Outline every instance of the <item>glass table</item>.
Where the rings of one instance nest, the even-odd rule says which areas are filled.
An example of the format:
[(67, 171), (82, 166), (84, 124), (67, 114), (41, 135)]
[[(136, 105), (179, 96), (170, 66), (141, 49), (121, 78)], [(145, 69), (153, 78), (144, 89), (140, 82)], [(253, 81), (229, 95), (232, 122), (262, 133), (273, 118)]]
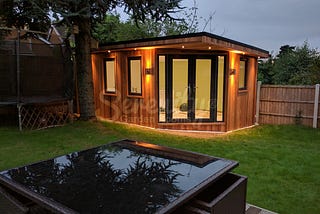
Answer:
[(182, 150), (129, 140), (123, 140), (83, 151), (72, 153), (36, 163), (0, 172), (0, 188), (5, 192), (28, 200), (54, 213), (171, 213), (189, 201), (197, 194), (237, 166), (237, 162)]

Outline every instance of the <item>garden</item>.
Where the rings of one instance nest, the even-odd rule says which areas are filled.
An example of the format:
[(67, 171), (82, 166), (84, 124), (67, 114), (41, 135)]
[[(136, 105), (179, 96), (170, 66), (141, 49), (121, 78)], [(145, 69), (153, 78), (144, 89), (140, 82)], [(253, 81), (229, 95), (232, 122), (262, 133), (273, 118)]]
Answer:
[(109, 122), (77, 122), (61, 127), (32, 131), (25, 131), (21, 132), (15, 127), (0, 127), (0, 171), (44, 160), (72, 152), (86, 149), (122, 139), (133, 139), (206, 154), (213, 156), (239, 161), (239, 166), (233, 172), (248, 176), (247, 202), (278, 213), (318, 213), (320, 209), (319, 189), (320, 183), (320, 130), (297, 125), (263, 125), (248, 129), (222, 134), (183, 132), (171, 132)]

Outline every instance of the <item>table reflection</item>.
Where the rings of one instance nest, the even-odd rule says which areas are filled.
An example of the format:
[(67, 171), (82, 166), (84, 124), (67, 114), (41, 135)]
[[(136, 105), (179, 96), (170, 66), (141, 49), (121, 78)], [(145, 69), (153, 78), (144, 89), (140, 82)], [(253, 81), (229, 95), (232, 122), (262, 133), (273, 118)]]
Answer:
[(81, 213), (154, 213), (158, 211), (163, 207), (207, 179), (208, 177), (229, 165), (232, 162), (227, 160), (213, 159), (202, 166), (174, 158), (163, 157), (154, 153), (144, 152), (140, 149), (135, 149), (131, 146), (126, 147), (123, 140), (120, 144), (111, 144), (79, 152), (75, 152), (67, 155), (34, 164), (8, 170), (0, 173), (3, 176), (9, 179), (25, 186), (30, 190), (39, 194), (45, 196), (70, 208)]

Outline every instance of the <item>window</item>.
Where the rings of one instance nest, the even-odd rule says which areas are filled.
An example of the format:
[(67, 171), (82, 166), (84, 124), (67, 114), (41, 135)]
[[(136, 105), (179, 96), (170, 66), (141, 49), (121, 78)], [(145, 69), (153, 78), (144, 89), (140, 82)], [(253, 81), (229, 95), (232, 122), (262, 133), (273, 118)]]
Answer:
[(105, 62), (105, 80), (104, 78), (105, 86), (105, 93), (113, 93), (113, 95), (116, 91), (115, 80), (115, 60), (113, 59), (106, 59)]
[(245, 90), (247, 86), (246, 80), (247, 72), (247, 60), (245, 59), (240, 59), (240, 63), (239, 78), (239, 87), (237, 87), (241, 90)]
[(134, 58), (129, 58), (128, 63), (129, 64), (128, 71), (128, 75), (129, 95), (142, 95), (142, 79), (141, 62), (141, 58), (139, 57), (132, 57)]

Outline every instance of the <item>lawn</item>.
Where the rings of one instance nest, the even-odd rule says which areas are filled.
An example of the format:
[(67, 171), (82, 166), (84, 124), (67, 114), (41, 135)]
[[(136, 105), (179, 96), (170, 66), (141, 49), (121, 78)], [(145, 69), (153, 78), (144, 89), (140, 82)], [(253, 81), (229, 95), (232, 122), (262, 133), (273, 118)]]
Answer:
[(0, 171), (13, 167), (19, 166), (53, 157), (71, 152), (93, 147), (120, 139), (127, 138), (169, 146), (239, 161), (240, 166), (234, 170), (237, 173), (248, 176), (248, 183), (247, 202), (276, 212), (292, 214), (297, 213), (312, 214), (320, 212), (320, 129), (313, 129), (300, 126), (270, 126), (266, 125), (217, 136), (195, 137), (178, 136), (150, 129), (104, 122), (76, 122), (67, 126), (37, 131), (29, 131), (19, 132), (16, 127), (0, 127)]

